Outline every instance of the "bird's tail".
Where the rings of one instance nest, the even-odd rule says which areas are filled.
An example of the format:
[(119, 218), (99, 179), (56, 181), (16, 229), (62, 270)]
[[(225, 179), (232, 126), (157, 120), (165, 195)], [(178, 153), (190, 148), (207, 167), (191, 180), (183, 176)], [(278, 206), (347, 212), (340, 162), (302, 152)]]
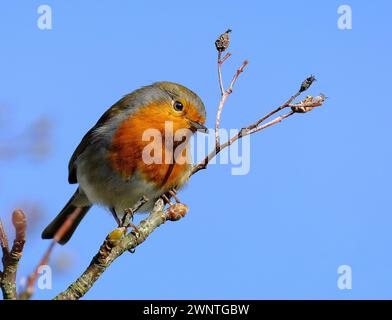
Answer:
[(72, 214), (78, 212), (73, 220), (70, 221), (70, 225), (60, 239), (55, 239), (62, 245), (68, 242), (77, 227), (85, 215), (91, 207), (91, 204), (84, 205), (80, 205), (80, 203), (89, 203), (86, 201), (80, 201), (81, 197), (85, 198), (85, 196), (80, 194), (78, 189), (71, 198), (65, 206), (52, 222), (48, 225), (42, 233), (41, 237), (44, 239), (53, 239), (58, 231)]

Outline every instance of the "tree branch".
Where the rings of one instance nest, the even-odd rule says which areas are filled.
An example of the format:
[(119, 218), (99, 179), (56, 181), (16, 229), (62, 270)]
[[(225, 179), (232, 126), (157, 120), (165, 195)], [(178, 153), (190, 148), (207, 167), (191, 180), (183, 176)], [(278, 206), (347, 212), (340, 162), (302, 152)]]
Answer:
[(12, 220), (15, 230), (15, 237), (11, 251), (9, 249), (7, 237), (0, 219), (0, 239), (3, 255), (2, 260), (3, 266), (3, 270), (1, 274), (0, 284), (3, 294), (3, 299), (11, 299), (13, 300), (17, 298), (16, 287), (16, 274), (18, 266), (19, 260), (21, 259), (26, 238), (26, 219), (25, 215), (22, 210), (15, 210), (12, 216)]
[(146, 219), (142, 220), (137, 227), (138, 233), (134, 230), (122, 238), (123, 232), (120, 228), (116, 229), (109, 234), (88, 267), (81, 276), (64, 291), (55, 297), (56, 300), (75, 300), (80, 298), (85, 295), (111, 263), (125, 252), (132, 250), (145, 241), (153, 231), (168, 220), (178, 220), (178, 216), (172, 215), (170, 210), (164, 211), (164, 203), (162, 199), (159, 199), (155, 204), (154, 208)]

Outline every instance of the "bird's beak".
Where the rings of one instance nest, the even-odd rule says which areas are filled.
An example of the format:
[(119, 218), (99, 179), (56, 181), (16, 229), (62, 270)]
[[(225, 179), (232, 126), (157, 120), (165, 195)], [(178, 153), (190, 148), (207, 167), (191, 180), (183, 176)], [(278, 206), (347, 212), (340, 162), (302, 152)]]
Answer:
[(192, 128), (197, 131), (204, 133), (208, 133), (209, 132), (208, 128), (199, 122), (193, 121), (194, 120), (189, 120), (189, 122)]

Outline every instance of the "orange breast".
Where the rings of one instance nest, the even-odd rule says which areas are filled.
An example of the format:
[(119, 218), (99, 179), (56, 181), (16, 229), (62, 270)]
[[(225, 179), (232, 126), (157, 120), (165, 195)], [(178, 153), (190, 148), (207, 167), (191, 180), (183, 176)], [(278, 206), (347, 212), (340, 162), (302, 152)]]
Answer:
[[(155, 183), (157, 187), (167, 190), (177, 185), (183, 184), (188, 177), (190, 165), (189, 161), (184, 163), (179, 163), (175, 161), (172, 163), (166, 163), (165, 159), (173, 159), (173, 149), (165, 147), (165, 123), (169, 118), (170, 115), (160, 106), (156, 104), (152, 104), (141, 109), (122, 122), (117, 129), (112, 140), (112, 146), (109, 154), (112, 166), (126, 178), (130, 177), (137, 171), (141, 173), (148, 181)], [(160, 156), (162, 163), (146, 163), (143, 159), (143, 150), (146, 154), (146, 146), (151, 152), (151, 156)], [(162, 139), (151, 139), (143, 142), (143, 133), (147, 132), (151, 132), (151, 129), (159, 131), (161, 135)], [(170, 118), (173, 122), (173, 131), (184, 127), (184, 120), (180, 117)], [(189, 152), (189, 145), (181, 151), (181, 156), (186, 157)]]

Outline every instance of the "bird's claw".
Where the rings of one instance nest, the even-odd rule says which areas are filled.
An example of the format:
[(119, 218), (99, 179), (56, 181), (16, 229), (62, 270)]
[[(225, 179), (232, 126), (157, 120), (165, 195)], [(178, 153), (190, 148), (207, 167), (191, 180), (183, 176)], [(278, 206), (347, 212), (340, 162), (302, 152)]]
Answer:
[(177, 189), (173, 188), (167, 192), (172, 197), (173, 197), (176, 202), (175, 204), (171, 201), (167, 195), (165, 193), (162, 197), (167, 204), (169, 204), (169, 206), (165, 213), (167, 221), (168, 220), (173, 221), (177, 221), (184, 217), (188, 211), (189, 207), (181, 202), (177, 196)]

